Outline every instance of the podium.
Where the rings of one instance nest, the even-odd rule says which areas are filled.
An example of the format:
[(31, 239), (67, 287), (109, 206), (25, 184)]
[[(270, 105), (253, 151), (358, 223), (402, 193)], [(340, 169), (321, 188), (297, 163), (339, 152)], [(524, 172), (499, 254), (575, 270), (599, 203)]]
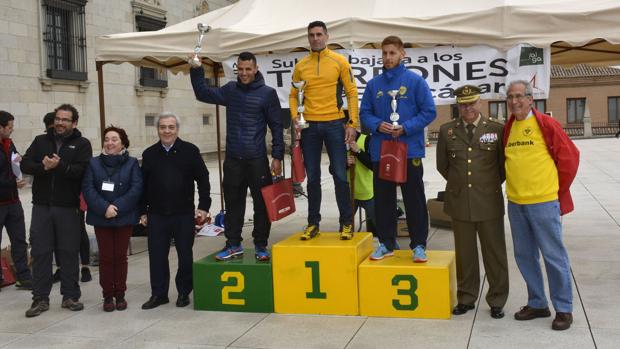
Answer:
[(359, 281), (360, 315), (365, 316), (450, 319), (452, 309), (456, 304), (456, 290), (457, 286), (454, 251), (427, 251), (428, 263), (413, 263), (412, 258), (412, 252), (408, 250), (394, 250), (394, 257), (388, 257), (378, 261), (365, 260), (359, 267)]
[(254, 249), (245, 249), (243, 257), (224, 261), (217, 261), (213, 258), (216, 252), (193, 263), (194, 306), (195, 310), (211, 310), (245, 312), (273, 312), (273, 295), (272, 266), (270, 261), (256, 261)]
[(339, 240), (339, 233), (322, 232), (319, 236), (307, 241), (300, 241), (301, 232), (294, 234), (288, 238), (273, 245), (273, 268), (274, 304), (276, 313), (289, 313), (355, 315), (359, 315), (358, 292), (358, 265), (369, 256), (373, 248), (371, 233), (355, 233), (352, 240)]

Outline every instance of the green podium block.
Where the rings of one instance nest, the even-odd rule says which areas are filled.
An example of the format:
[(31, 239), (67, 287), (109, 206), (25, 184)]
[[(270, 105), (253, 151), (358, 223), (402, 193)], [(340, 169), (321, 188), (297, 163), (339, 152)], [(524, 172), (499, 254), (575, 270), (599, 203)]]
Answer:
[(193, 267), (194, 304), (195, 310), (210, 310), (244, 312), (262, 312), (269, 313), (274, 311), (273, 296), (272, 265), (270, 261), (256, 261), (254, 249), (245, 249), (243, 257), (224, 261), (216, 261), (214, 257), (215, 253), (194, 262)]

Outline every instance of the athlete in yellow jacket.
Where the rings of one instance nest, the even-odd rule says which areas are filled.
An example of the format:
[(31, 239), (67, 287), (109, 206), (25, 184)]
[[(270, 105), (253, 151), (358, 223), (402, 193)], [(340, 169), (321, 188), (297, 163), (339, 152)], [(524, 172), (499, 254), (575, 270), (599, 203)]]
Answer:
[[(339, 220), (340, 238), (344, 240), (351, 239), (353, 235), (352, 226), (353, 217), (350, 199), (350, 191), (346, 174), (346, 143), (355, 140), (359, 120), (358, 111), (358, 93), (350, 65), (345, 57), (335, 53), (326, 47), (328, 37), (326, 25), (320, 21), (313, 21), (308, 26), (308, 39), (311, 49), (311, 53), (296, 64), (293, 75), (293, 82), (304, 81), (304, 114), (308, 127), (301, 130), (301, 145), (308, 181), (307, 185), (308, 199), (308, 223), (301, 237), (302, 240), (308, 240), (319, 234), (321, 195), (321, 155), (324, 143), (330, 160), (330, 171), (334, 179), (336, 199), (340, 215)], [(298, 89), (293, 87), (290, 94), (290, 109), (294, 124), (297, 125)], [(345, 124), (342, 96), (343, 88), (346, 94), (348, 103), (349, 119)]]

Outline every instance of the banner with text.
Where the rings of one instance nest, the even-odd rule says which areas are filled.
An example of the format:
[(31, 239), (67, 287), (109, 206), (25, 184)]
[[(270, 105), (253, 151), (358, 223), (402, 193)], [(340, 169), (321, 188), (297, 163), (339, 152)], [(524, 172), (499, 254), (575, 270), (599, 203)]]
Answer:
[[(527, 80), (533, 85), (534, 99), (544, 99), (548, 97), (550, 81), (550, 49), (532, 47), (528, 45), (519, 45), (507, 51), (503, 51), (487, 46), (481, 45), (469, 47), (454, 47), (444, 46), (429, 48), (417, 48), (405, 49), (406, 55), (403, 61), (408, 69), (424, 77), (430, 88), (436, 104), (442, 105), (455, 103), (454, 90), (465, 84), (477, 85), (482, 89), (482, 99), (504, 99), (506, 86), (512, 80)], [(257, 63), (267, 85), (276, 88), (283, 108), (288, 108), (292, 74), (296, 62), (307, 54), (306, 52), (284, 54), (262, 55), (257, 56)], [(353, 50), (335, 50), (347, 58), (351, 65), (356, 80), (360, 101), (368, 81), (382, 72), (381, 49), (355, 49)], [(236, 57), (232, 57), (223, 62), (225, 76), (226, 80), (236, 80)]]

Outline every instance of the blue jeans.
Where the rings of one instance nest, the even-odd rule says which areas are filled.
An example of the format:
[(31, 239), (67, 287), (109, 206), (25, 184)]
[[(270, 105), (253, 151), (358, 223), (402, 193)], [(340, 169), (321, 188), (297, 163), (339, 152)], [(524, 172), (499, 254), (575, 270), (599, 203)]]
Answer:
[(308, 225), (319, 225), (321, 218), (320, 212), (321, 200), (321, 156), (323, 144), (325, 144), (330, 162), (330, 167), (335, 187), (336, 200), (340, 215), (339, 221), (341, 225), (352, 223), (352, 209), (350, 199), (350, 191), (346, 173), (346, 151), (343, 119), (330, 121), (320, 122), (308, 121), (309, 127), (301, 131), (301, 145), (307, 177), (308, 211)]
[(546, 269), (551, 301), (556, 312), (572, 312), (572, 288), (570, 266), (568, 255), (562, 241), (562, 228), (560, 214), (559, 201), (554, 201), (524, 205), (508, 202), (508, 215), (512, 231), (515, 259), (519, 269), (527, 285), (528, 293), (528, 306), (535, 308), (544, 308), (548, 306), (539, 258), (542, 253)]

